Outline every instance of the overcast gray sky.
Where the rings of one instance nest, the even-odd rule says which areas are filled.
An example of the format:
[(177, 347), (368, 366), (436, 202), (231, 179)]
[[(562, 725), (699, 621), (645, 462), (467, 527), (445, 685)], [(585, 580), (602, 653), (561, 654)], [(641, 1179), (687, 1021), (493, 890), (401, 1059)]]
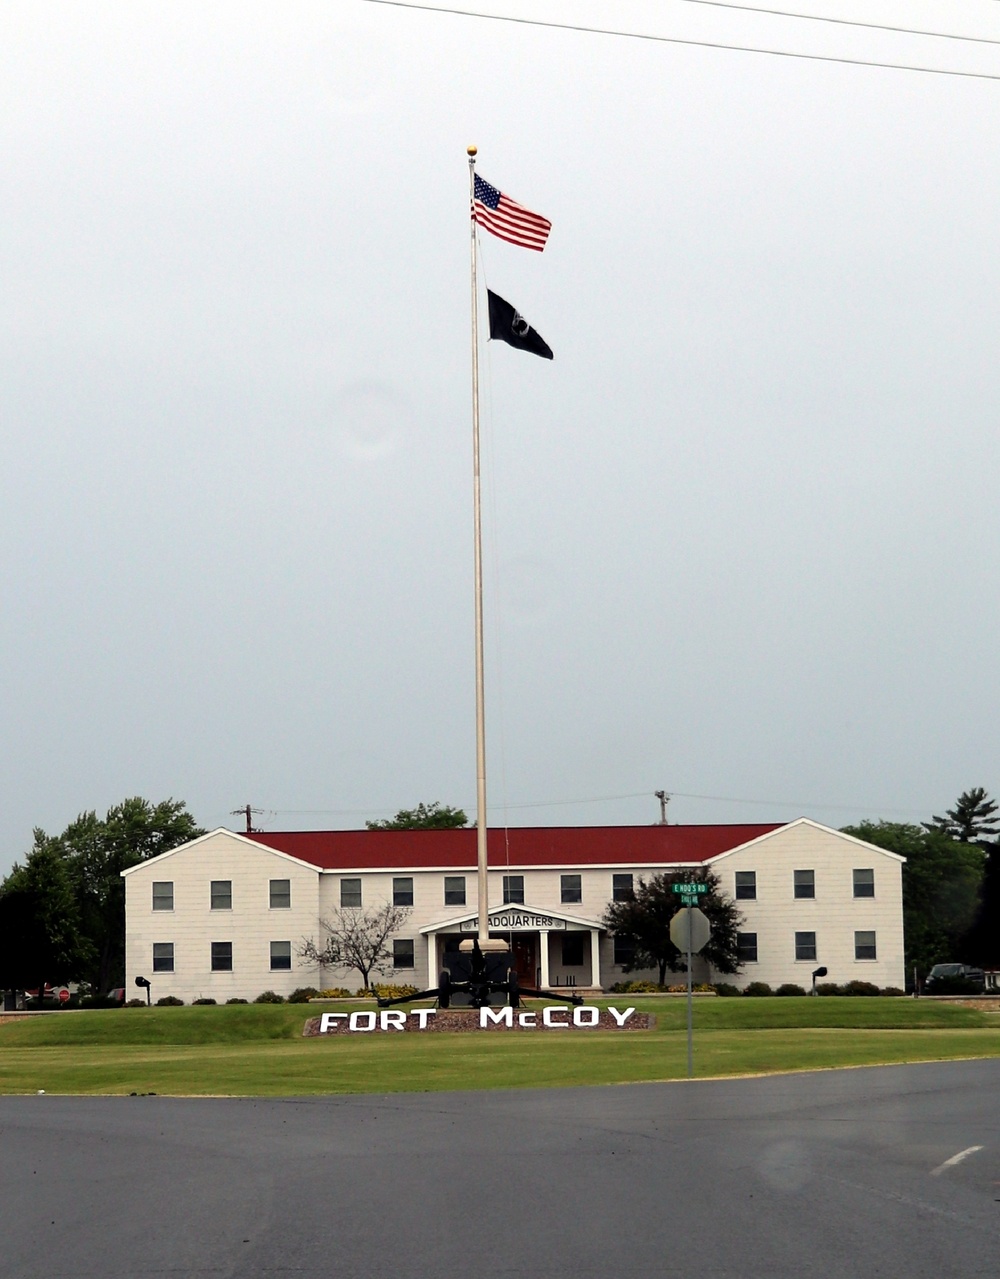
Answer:
[[(78, 813), (136, 795), (183, 798), (205, 826), (250, 800), (268, 828), (349, 826), (422, 800), (475, 805), (467, 143), (479, 144), (479, 173), (554, 223), (543, 255), (482, 235), (484, 276), (554, 347), (552, 364), (496, 343), (483, 351), (490, 820), (515, 824), (650, 822), (659, 815), (652, 791), (666, 787), (677, 822), (921, 817), (998, 778), (998, 246), (1000, 81), (940, 77), (505, 24), (364, 3), (7, 3), (0, 10), (0, 425), (3, 735), (0, 872), (30, 846), (32, 826), (58, 831)], [(685, 3), (482, 0), (482, 10), (729, 43), (1000, 73), (1000, 47), (859, 31)], [(798, 1), (786, 8), (1000, 38), (1000, 4)]]

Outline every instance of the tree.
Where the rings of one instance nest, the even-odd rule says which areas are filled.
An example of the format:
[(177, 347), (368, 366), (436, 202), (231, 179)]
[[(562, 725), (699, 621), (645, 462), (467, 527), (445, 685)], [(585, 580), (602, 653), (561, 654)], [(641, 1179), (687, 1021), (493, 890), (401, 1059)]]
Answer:
[(324, 945), (318, 945), (311, 938), (303, 940), (298, 949), (299, 956), (310, 962), (321, 966), (360, 972), (365, 989), (369, 987), (371, 972), (386, 972), (393, 964), (393, 953), (388, 940), (402, 927), (409, 915), (411, 909), (387, 903), (364, 911), (361, 907), (342, 907), (335, 909), (330, 918), (319, 921), (327, 936)]
[(962, 794), (956, 802), (955, 808), (947, 811), (945, 817), (934, 815), (931, 823), (924, 823), (927, 830), (938, 830), (961, 843), (982, 845), (990, 837), (996, 837), (1000, 832), (1000, 825), (991, 824), (991, 820), (1000, 809), (1000, 805), (992, 801), (983, 787), (977, 787)]
[(373, 830), (447, 829), (465, 827), (468, 823), (468, 817), (462, 809), (441, 805), (438, 800), (426, 805), (421, 802), (414, 810), (400, 810), (393, 818), (366, 821), (366, 829)]
[(983, 968), (1000, 969), (1000, 845), (993, 843), (986, 852), (986, 862), (980, 888), (980, 898), (975, 920), (964, 942), (964, 952), (969, 961)]
[(78, 980), (93, 957), (92, 944), (81, 934), (79, 910), (68, 868), (59, 851), (48, 846), (33, 849), (23, 866), (16, 865), (0, 887), (0, 989), (38, 988), (40, 1000), (47, 984)]
[(983, 874), (984, 854), (980, 847), (954, 839), (941, 827), (879, 821), (866, 821), (843, 829), (845, 833), (905, 857), (902, 878), (905, 962), (907, 975), (915, 967), (923, 978), (935, 963), (953, 961), (961, 957), (964, 949), (963, 941), (975, 917), (980, 882)]
[(91, 945), (91, 959), (83, 976), (98, 992), (124, 984), (125, 894), (121, 871), (204, 834), (182, 801), (168, 799), (156, 804), (135, 796), (110, 809), (102, 820), (92, 811), (81, 814), (59, 836), (50, 836), (40, 829), (35, 829), (33, 853), (48, 849), (64, 860), (77, 904), (81, 932)]
[(665, 984), (666, 970), (686, 971), (686, 958), (670, 940), (669, 931), (672, 918), (682, 908), (681, 896), (672, 890), (673, 883), (695, 881), (705, 883), (709, 891), (699, 900), (699, 907), (711, 921), (712, 939), (700, 953), (720, 972), (732, 975), (740, 970), (737, 949), (737, 930), (743, 919), (734, 902), (721, 892), (719, 877), (710, 871), (685, 871), (655, 875), (647, 882), (641, 878), (631, 900), (610, 902), (602, 922), (618, 936), (632, 941), (634, 950), (631, 962), (624, 967), (626, 972), (654, 967), (658, 969), (660, 985)]

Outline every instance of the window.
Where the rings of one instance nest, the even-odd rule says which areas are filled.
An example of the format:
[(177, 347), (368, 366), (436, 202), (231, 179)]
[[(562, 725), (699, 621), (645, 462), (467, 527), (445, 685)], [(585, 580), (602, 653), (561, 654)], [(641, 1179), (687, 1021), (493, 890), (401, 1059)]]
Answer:
[(233, 968), (232, 942), (211, 942), (211, 971), (216, 972), (231, 972)]
[(614, 947), (613, 961), (616, 966), (627, 967), (631, 964), (634, 956), (634, 942), (630, 937), (615, 935), (613, 939)]
[(271, 879), (269, 886), (269, 905), (271, 909), (290, 909), (291, 905), (290, 879)]
[(413, 906), (413, 877), (393, 877), (393, 906)]
[(580, 932), (567, 932), (562, 938), (562, 964), (567, 967), (581, 967), (584, 962), (584, 934)]
[(817, 957), (816, 936), (815, 932), (795, 932), (795, 960), (815, 961)]
[(582, 903), (582, 877), (578, 874), (564, 874), (560, 876), (561, 898), (561, 903)]
[(291, 947), (290, 941), (270, 941), (270, 970), (275, 971), (290, 971), (292, 966)]
[(811, 870), (795, 870), (793, 874), (794, 878), (794, 898), (799, 899), (810, 899), (815, 898), (815, 872)]
[(855, 898), (871, 898), (875, 896), (874, 869), (853, 869), (853, 894)]
[(524, 904), (524, 875), (503, 875), (503, 904)]
[(211, 881), (211, 910), (232, 910), (232, 881)]
[(454, 906), (464, 906), (466, 902), (466, 880), (464, 876), (445, 876), (444, 881), (444, 904)]
[(152, 910), (157, 911), (172, 911), (174, 907), (173, 888), (173, 882), (152, 882)]
[(756, 871), (736, 871), (735, 876), (735, 899), (740, 900), (756, 900)]
[(362, 883), (361, 878), (343, 878), (340, 882), (340, 901), (341, 907), (362, 907)]
[(736, 936), (737, 944), (737, 955), (740, 963), (758, 962), (757, 934), (753, 932), (738, 932)]
[(855, 960), (877, 960), (876, 933), (873, 931), (856, 931), (854, 935), (855, 939)]
[(174, 943), (153, 943), (152, 950), (152, 969), (154, 973), (174, 973)]
[(612, 896), (614, 901), (628, 901), (634, 899), (633, 876), (631, 873), (613, 874), (613, 891)]
[(415, 968), (414, 945), (413, 939), (393, 939), (393, 969), (411, 969)]

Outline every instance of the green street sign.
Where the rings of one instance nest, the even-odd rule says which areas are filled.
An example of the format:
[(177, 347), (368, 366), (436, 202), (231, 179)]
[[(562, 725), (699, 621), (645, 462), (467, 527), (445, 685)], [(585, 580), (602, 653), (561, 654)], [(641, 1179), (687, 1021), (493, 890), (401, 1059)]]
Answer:
[(693, 882), (691, 883), (674, 883), (672, 886), (672, 891), (679, 894), (696, 895), (708, 893), (708, 887), (706, 883)]
[(699, 899), (697, 896), (685, 894), (681, 896), (681, 901), (684, 906), (696, 906)]

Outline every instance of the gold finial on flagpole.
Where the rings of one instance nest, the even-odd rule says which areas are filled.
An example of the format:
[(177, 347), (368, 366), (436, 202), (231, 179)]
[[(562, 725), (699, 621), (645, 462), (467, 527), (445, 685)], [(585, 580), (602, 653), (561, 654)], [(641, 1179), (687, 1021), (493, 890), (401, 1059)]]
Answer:
[(475, 145), (469, 145), (467, 148), (467, 154), (471, 157), (476, 157), (478, 149)]

